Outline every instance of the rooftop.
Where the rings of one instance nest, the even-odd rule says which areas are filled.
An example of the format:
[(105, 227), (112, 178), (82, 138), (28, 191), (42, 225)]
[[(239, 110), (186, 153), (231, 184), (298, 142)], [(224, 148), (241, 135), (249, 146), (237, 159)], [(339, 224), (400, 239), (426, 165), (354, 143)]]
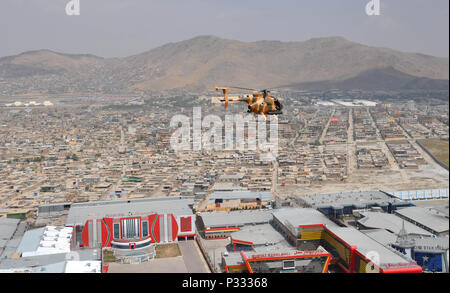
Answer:
[[(61, 253), (46, 255), (39, 255), (27, 257), (2, 259), (0, 262), (0, 272), (21, 272), (44, 273), (61, 273), (68, 272), (66, 268), (69, 268), (71, 272), (92, 272), (93, 269), (88, 271), (84, 269), (82, 271), (83, 265), (75, 264), (68, 264), (72, 262), (79, 262), (83, 264), (90, 262), (93, 268), (98, 268), (98, 264), (100, 263), (101, 253), (100, 249), (86, 249), (82, 250), (79, 250), (75, 252), (67, 253)], [(78, 271), (74, 270), (78, 268)]]
[(217, 199), (229, 200), (238, 199), (253, 199), (258, 198), (262, 201), (270, 201), (271, 199), (271, 193), (269, 192), (263, 192), (241, 191), (235, 191), (233, 192), (213, 192), (210, 197), (209, 202), (213, 202)]
[(235, 174), (233, 175), (222, 175), (219, 177), (219, 181), (222, 180), (239, 180), (243, 178), (245, 176), (242, 174)]
[(328, 227), (328, 229), (339, 237), (344, 241), (351, 246), (356, 246), (358, 251), (367, 258), (372, 259), (371, 255), (374, 251), (378, 254), (379, 258), (379, 266), (384, 269), (391, 266), (400, 265), (404, 266), (409, 264), (414, 265), (412, 260), (408, 258), (393, 250), (386, 247), (382, 244), (376, 241), (365, 234), (353, 228), (342, 227)]
[(364, 208), (371, 204), (384, 204), (401, 202), (400, 200), (389, 196), (379, 191), (358, 191), (354, 192), (343, 192), (327, 194), (314, 194), (302, 196), (299, 198), (315, 208), (328, 207), (342, 208), (345, 206), (354, 206), (357, 208)]
[(70, 241), (72, 236), (72, 232), (73, 228), (69, 227), (61, 227), (47, 226), (47, 227), (36, 229), (30, 230), (25, 233), (16, 251), (16, 252), (22, 253), (22, 257), (34, 256), (39, 255), (45, 255), (62, 253), (66, 253), (70, 252)]
[(269, 224), (261, 224), (263, 225), (248, 226), (242, 227), (239, 231), (235, 232), (231, 236), (233, 240), (239, 240), (243, 241), (252, 242), (256, 246), (260, 246), (264, 245), (274, 247), (278, 249), (288, 249), (292, 247), (279, 232), (275, 230), (273, 226)]
[(9, 240), (13, 235), (20, 221), (19, 219), (0, 218), (0, 240)]
[(449, 220), (448, 216), (441, 212), (437, 210), (432, 208), (416, 207), (409, 207), (407, 208), (397, 209), (396, 213), (424, 226), (429, 228), (438, 233), (442, 233), (448, 231), (449, 231)]
[(432, 236), (432, 233), (429, 232), (411, 223), (406, 221), (394, 214), (390, 214), (379, 212), (361, 212), (360, 214), (365, 217), (359, 220), (358, 219), (358, 223), (368, 228), (380, 228), (385, 229), (389, 231), (398, 235), (402, 227), (403, 223), (408, 234), (422, 235), (427, 236)]
[(425, 237), (427, 238), (423, 238), (415, 239), (415, 251), (420, 251), (447, 250), (448, 252), (449, 246), (449, 238), (447, 237), (436, 237), (438, 238), (432, 237)]
[(394, 234), (384, 229), (371, 229), (367, 230), (360, 230), (360, 231), (374, 240), (385, 246), (387, 246), (397, 241), (397, 235)]
[(314, 209), (310, 208), (284, 208), (282, 209), (278, 209), (273, 211), (273, 216), (286, 226), (287, 228), (291, 229), (291, 232), (296, 235), (297, 233), (297, 228), (301, 225), (316, 225), (323, 224), (329, 227), (338, 227), (338, 225), (333, 222), (320, 212)]
[[(309, 251), (299, 251), (292, 247), (286, 247), (282, 248), (274, 246), (266, 246), (262, 247), (256, 247), (254, 251), (245, 251), (244, 254), (247, 258), (251, 259), (255, 259), (269, 256), (272, 257), (287, 257), (296, 255), (309, 254), (321, 254), (327, 251), (323, 247), (319, 246), (315, 252)], [(242, 256), (241, 252), (228, 252), (230, 253), (224, 257), (226, 267), (227, 266), (237, 265), (241, 265), (246, 264)]]
[(18, 219), (0, 218), (0, 258), (8, 257), (14, 253), (26, 228), (26, 223), (19, 220)]
[(84, 225), (88, 219), (100, 219), (106, 217), (119, 217), (135, 215), (166, 214), (164, 213), (173, 214), (176, 216), (181, 216), (192, 215), (192, 209), (188, 206), (193, 204), (193, 199), (178, 197), (164, 197), (162, 198), (155, 198), (133, 199), (123, 200), (103, 201), (72, 204), (67, 217), (66, 224), (67, 226), (80, 225)]
[(234, 211), (228, 212), (224, 211), (212, 212), (208, 212), (200, 213), (200, 215), (206, 228), (224, 227), (228, 227), (237, 226), (239, 227), (250, 224), (255, 224), (268, 223), (272, 218), (272, 210), (243, 210), (239, 211)]

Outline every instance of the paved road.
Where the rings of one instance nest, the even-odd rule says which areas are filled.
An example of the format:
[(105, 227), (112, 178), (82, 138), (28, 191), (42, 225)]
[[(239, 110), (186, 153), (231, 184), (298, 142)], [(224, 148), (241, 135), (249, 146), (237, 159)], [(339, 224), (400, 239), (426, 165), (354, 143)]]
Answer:
[(356, 148), (356, 144), (354, 140), (354, 130), (353, 113), (353, 109), (349, 109), (349, 116), (348, 120), (349, 126), (347, 130), (347, 142), (348, 142), (346, 147), (347, 149), (347, 177), (350, 177), (357, 169)]
[(319, 139), (319, 142), (322, 146), (323, 142), (323, 141), (327, 133), (329, 126), (331, 122), (331, 120), (333, 117), (336, 111), (336, 109), (334, 106), (332, 112), (324, 129), (323, 130), (323, 131)]
[(372, 122), (372, 126), (375, 128), (377, 135), (377, 142), (379, 142), (382, 150), (386, 157), (387, 158), (392, 170), (398, 171), (400, 174), (402, 178), (403, 182), (410, 182), (410, 180), (407, 174), (406, 170), (400, 168), (395, 158), (389, 149), (387, 145), (385, 140), (382, 138), (381, 133), (369, 109), (367, 108), (368, 113), (371, 118)]
[(277, 189), (278, 183), (278, 168), (279, 166), (277, 161), (275, 159), (273, 162), (272, 182), (271, 195), (271, 199), (274, 200), (278, 197), (278, 193)]
[(210, 273), (210, 271), (197, 244), (194, 240), (188, 240), (186, 241), (179, 241), (179, 245), (185, 265), (189, 273)]

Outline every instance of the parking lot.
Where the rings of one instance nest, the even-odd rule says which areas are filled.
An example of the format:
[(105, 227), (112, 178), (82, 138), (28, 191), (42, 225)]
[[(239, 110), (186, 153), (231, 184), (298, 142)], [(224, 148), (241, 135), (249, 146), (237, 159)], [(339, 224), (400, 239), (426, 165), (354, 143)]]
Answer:
[(189, 273), (210, 273), (210, 271), (197, 244), (194, 240), (190, 240), (186, 241), (180, 241), (179, 246), (183, 256), (184, 262)]
[(195, 240), (189, 240), (187, 241), (180, 241), (178, 244), (182, 255), (180, 256), (163, 258), (156, 258), (140, 264), (130, 264), (110, 263), (108, 272), (111, 273), (211, 273)]

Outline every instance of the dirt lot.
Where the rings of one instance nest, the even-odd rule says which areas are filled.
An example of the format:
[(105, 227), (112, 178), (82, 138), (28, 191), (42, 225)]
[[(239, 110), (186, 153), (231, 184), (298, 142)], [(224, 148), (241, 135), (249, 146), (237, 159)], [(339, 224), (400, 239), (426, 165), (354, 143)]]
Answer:
[(449, 166), (449, 143), (450, 142), (437, 139), (431, 139), (427, 140), (420, 140), (420, 143), (426, 147), (428, 151), (432, 153), (436, 158), (448, 166)]
[(181, 256), (181, 252), (179, 247), (178, 244), (168, 244), (166, 245), (160, 245), (156, 246), (156, 258), (165, 258)]
[(125, 264), (113, 263), (109, 264), (109, 268), (108, 273), (187, 273), (189, 272), (182, 257), (173, 257), (169, 258), (159, 259), (155, 259), (139, 264)]
[(104, 249), (103, 252), (103, 261), (106, 263), (112, 263), (116, 261), (115, 257), (114, 256), (114, 252), (111, 250)]

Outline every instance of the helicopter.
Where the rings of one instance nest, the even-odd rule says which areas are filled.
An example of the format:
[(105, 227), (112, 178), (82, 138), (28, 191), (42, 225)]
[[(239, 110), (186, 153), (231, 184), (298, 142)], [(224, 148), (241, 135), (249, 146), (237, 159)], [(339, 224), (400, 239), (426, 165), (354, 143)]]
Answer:
[[(282, 110), (283, 106), (279, 99), (275, 97), (271, 97), (270, 91), (266, 89), (262, 90), (257, 90), (248, 88), (236, 87), (215, 87), (216, 91), (222, 91), (225, 98), (219, 101), (225, 102), (225, 108), (226, 110), (230, 100), (238, 102), (245, 102), (248, 104), (248, 108), (247, 113), (254, 113), (254, 115), (264, 115), (265, 118), (267, 114), (268, 115), (279, 115), (283, 114)], [(241, 96), (236, 99), (230, 99), (228, 95), (231, 89), (235, 89), (249, 91), (253, 91), (253, 94), (249, 95)]]

